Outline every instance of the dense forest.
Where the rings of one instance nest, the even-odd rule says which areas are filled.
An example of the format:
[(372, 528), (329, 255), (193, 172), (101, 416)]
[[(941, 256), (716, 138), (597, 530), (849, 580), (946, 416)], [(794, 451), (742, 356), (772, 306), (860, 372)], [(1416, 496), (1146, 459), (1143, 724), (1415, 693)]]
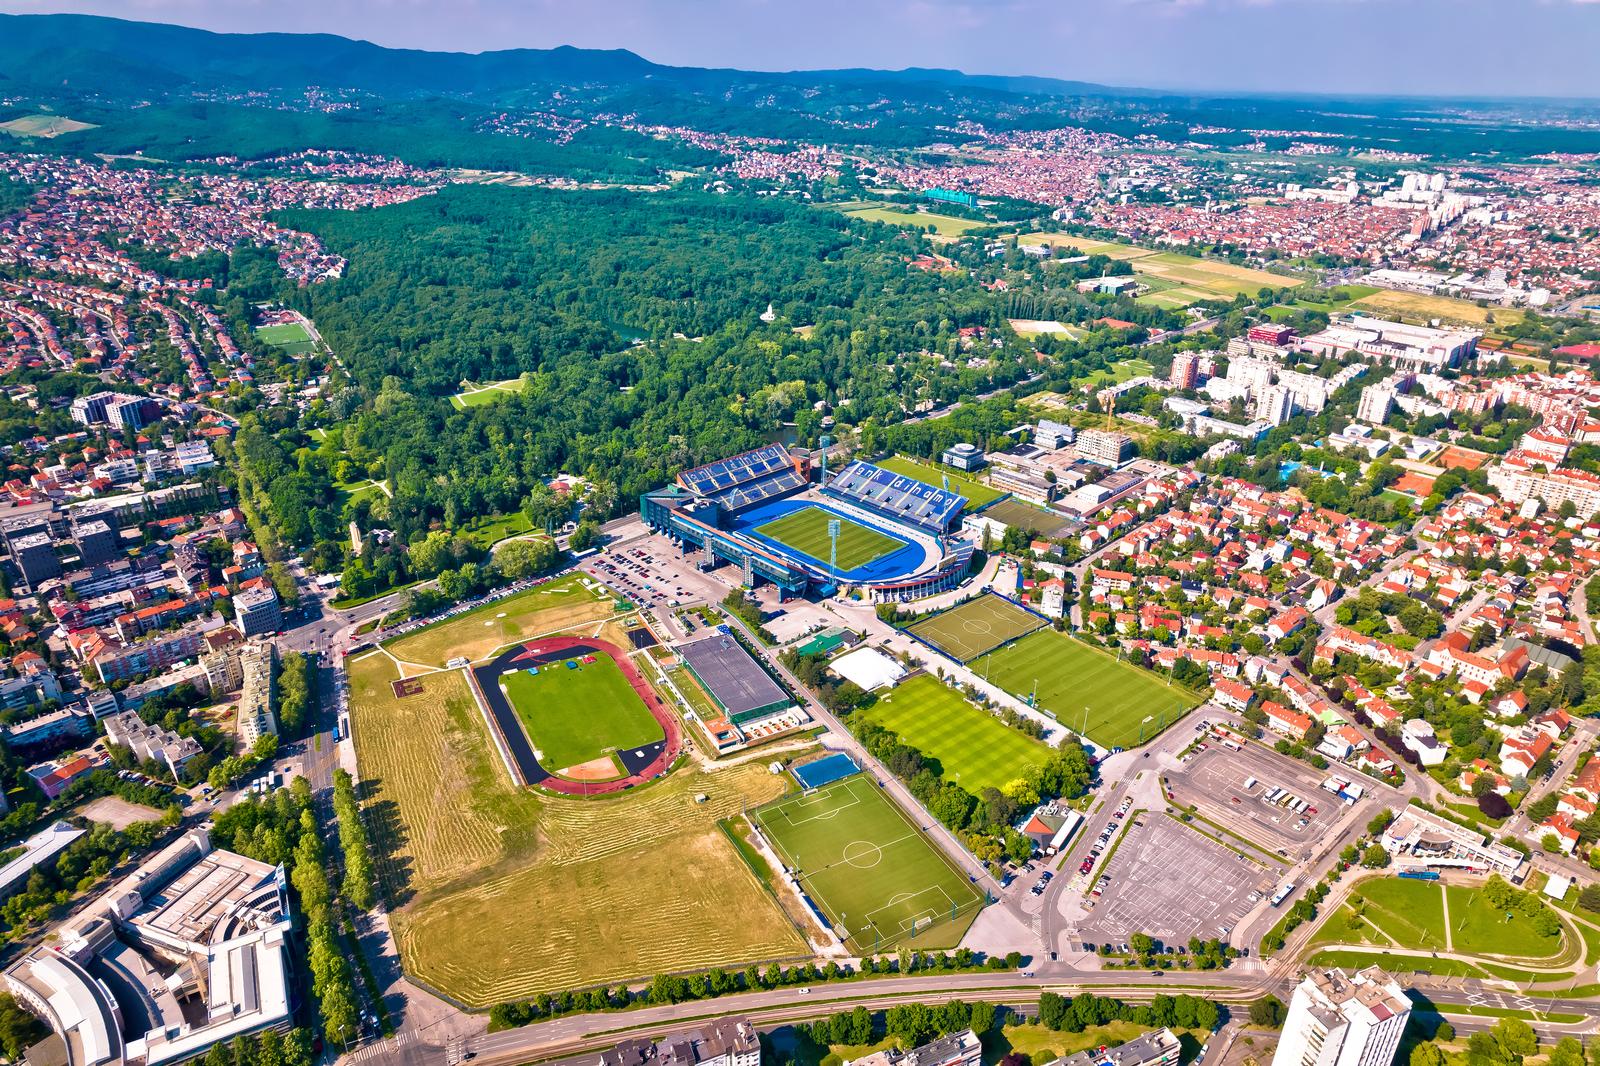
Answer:
[[(452, 528), (471, 516), (516, 511), (534, 487), (561, 470), (611, 481), (622, 504), (684, 467), (789, 433), (813, 440), (828, 410), (842, 424), (895, 422), (920, 403), (946, 404), (1024, 378), (1031, 352), (1001, 329), (997, 302), (971, 276), (908, 269), (921, 237), (774, 200), (685, 193), (570, 192), (492, 187), (458, 187), (404, 206), (369, 212), (286, 212), (284, 223), (313, 230), (352, 264), (342, 280), (280, 294), (313, 316), (352, 379), (315, 412), (333, 438), (314, 450), (305, 436), (278, 444), (247, 426), (236, 443), (293, 543), (334, 535), (340, 526), (330, 476), (341, 457), (393, 488), (394, 499), (362, 501), (374, 519), (409, 539), (438, 521)], [(445, 398), (465, 380), (511, 379), (526, 373), (521, 389), (489, 404), (458, 410)], [(976, 345), (959, 334), (964, 326), (984, 326), (1004, 341)], [(777, 321), (761, 321), (770, 301)]]

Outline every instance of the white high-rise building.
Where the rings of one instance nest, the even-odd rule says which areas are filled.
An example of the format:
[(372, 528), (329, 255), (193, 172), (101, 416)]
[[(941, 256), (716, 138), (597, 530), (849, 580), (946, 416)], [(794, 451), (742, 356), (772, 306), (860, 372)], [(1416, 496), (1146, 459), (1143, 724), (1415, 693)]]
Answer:
[(1392, 1064), (1409, 1019), (1412, 1004), (1397, 981), (1376, 966), (1348, 975), (1340, 969), (1314, 970), (1295, 988), (1272, 1066), (1388, 1066)]
[(1363, 389), (1360, 395), (1356, 416), (1359, 421), (1380, 425), (1386, 421), (1395, 403), (1396, 395), (1394, 389), (1381, 385), (1372, 385)]
[(1295, 408), (1294, 395), (1288, 388), (1282, 385), (1271, 385), (1261, 390), (1258, 396), (1256, 412), (1257, 418), (1275, 426), (1281, 425), (1289, 420)]

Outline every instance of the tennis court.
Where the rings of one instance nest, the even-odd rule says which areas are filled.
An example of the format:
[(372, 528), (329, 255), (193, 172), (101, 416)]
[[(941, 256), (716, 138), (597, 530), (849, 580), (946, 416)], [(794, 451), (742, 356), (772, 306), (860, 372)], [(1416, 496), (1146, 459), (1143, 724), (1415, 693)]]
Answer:
[(751, 812), (750, 816), (815, 905), (856, 952), (875, 952), (913, 943), (920, 948), (937, 949), (955, 946), (986, 900), (868, 775), (855, 775), (817, 790), (792, 795)]
[(1046, 620), (993, 593), (985, 594), (906, 627), (908, 632), (963, 664), (1047, 625)]

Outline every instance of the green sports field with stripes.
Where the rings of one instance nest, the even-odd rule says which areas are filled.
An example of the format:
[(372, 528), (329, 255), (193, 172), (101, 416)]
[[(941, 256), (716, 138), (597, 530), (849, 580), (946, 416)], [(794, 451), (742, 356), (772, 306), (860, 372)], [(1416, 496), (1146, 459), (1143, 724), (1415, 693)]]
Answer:
[(840, 522), (837, 550), (837, 570), (848, 572), (898, 550), (905, 542), (819, 507), (807, 507), (757, 527), (756, 532), (822, 563), (829, 562), (831, 551), (828, 524), (832, 519)]
[(806, 892), (853, 950), (867, 954), (897, 946), (936, 950), (955, 947), (984, 904), (984, 895), (956, 868), (869, 775), (858, 774), (816, 790), (791, 795), (750, 812), (750, 817)]

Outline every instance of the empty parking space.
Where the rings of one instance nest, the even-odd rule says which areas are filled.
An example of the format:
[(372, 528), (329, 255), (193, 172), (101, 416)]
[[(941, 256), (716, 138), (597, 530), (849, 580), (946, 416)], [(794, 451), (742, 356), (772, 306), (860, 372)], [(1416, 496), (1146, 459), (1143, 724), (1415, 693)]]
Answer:
[(1124, 944), (1135, 933), (1143, 932), (1168, 945), (1184, 945), (1191, 936), (1226, 939), (1230, 931), (1253, 905), (1248, 895), (1270, 884), (1273, 874), (1265, 867), (1209, 839), (1162, 812), (1144, 813), (1128, 830), (1104, 874), (1111, 879), (1086, 919), (1078, 924), (1078, 935), (1085, 944)]
[(1175, 801), (1182, 806), (1196, 805), (1202, 815), (1270, 851), (1295, 859), (1322, 842), (1346, 809), (1343, 799), (1321, 787), (1330, 775), (1253, 744), (1236, 753), (1214, 744), (1190, 757), (1180, 770), (1168, 774), (1168, 787)]

